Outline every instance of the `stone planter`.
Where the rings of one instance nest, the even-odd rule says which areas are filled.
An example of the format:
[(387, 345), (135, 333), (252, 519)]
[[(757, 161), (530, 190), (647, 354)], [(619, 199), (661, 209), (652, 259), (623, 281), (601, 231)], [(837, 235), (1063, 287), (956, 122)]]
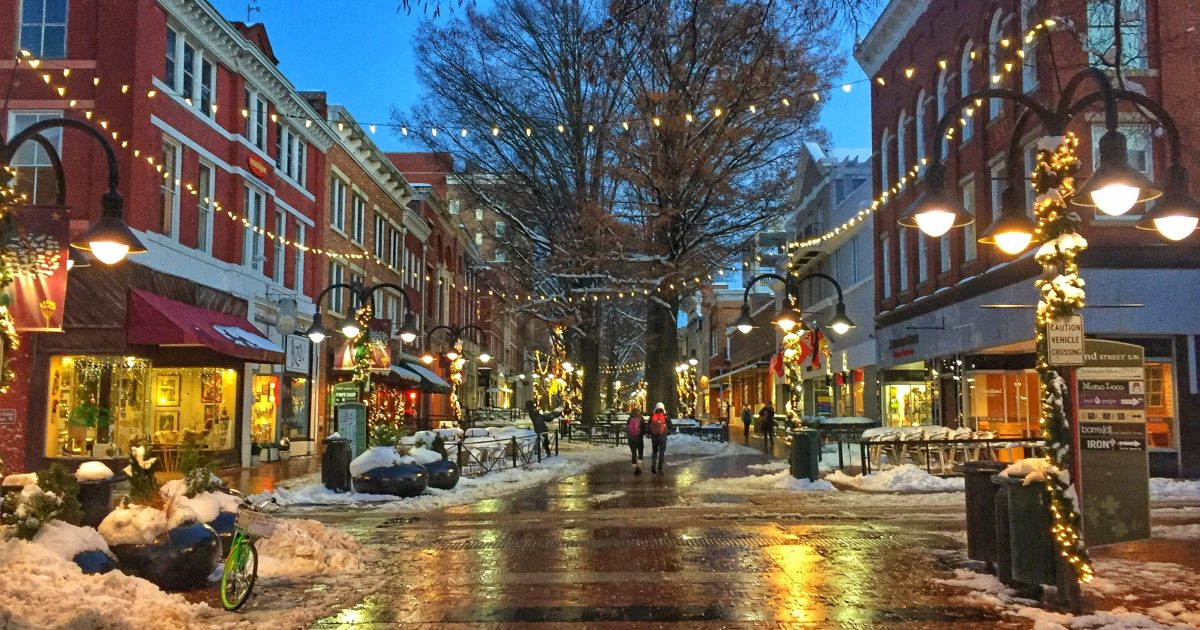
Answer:
[(445, 490), (450, 490), (456, 486), (460, 478), (460, 470), (456, 463), (445, 459), (425, 465), (429, 476), (429, 487)]
[(118, 567), (118, 562), (115, 557), (101, 550), (82, 551), (74, 556), (73, 562), (81, 568), (84, 574), (102, 574), (110, 572)]
[(419, 464), (394, 464), (396, 465), (374, 468), (359, 476), (354, 478), (354, 490), (359, 493), (378, 494), (386, 494), (401, 497), (414, 497), (423, 493), (429, 484), (429, 474), (425, 467)]
[(227, 556), (232, 538), (235, 529), (236, 513), (223, 511), (219, 513), (217, 518), (206, 524), (216, 532), (221, 542), (221, 557)]
[(290, 449), (287, 450), (281, 449), (278, 452), (279, 459), (282, 461), (287, 461), (290, 457)]
[(123, 572), (144, 578), (165, 590), (184, 590), (206, 585), (208, 577), (220, 561), (221, 543), (216, 532), (206, 524), (190, 523), (175, 528), (161, 535), (152, 544), (135, 544), (113, 545), (111, 549), (119, 561)]

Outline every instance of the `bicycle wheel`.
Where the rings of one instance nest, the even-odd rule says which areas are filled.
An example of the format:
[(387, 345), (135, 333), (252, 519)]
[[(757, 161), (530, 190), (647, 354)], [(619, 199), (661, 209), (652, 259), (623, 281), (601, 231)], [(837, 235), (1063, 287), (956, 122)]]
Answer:
[(257, 553), (254, 544), (246, 539), (232, 548), (224, 564), (221, 582), (221, 599), (223, 607), (229, 611), (235, 611), (241, 608), (249, 598), (257, 576)]

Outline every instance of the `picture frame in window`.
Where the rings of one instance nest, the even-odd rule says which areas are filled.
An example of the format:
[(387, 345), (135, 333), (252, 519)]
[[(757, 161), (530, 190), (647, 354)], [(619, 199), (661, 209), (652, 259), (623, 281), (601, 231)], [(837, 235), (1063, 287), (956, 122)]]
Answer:
[(180, 374), (166, 374), (157, 376), (155, 391), (155, 400), (158, 407), (175, 407), (179, 405), (180, 378)]
[(220, 372), (205, 373), (201, 377), (201, 402), (208, 404), (216, 404), (222, 402), (222, 376)]
[(167, 431), (177, 431), (179, 428), (179, 411), (160, 411), (155, 413), (155, 421), (154, 426), (156, 432)]

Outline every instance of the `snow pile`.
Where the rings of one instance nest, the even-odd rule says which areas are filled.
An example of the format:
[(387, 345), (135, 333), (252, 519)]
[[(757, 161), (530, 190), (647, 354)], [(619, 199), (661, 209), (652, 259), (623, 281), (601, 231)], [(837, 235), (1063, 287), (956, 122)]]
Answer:
[(373, 469), (390, 466), (402, 463), (403, 459), (392, 446), (380, 446), (367, 449), (364, 453), (355, 458), (349, 465), (349, 470), (352, 477), (357, 477)]
[(416, 463), (424, 465), (436, 462), (441, 461), (442, 457), (440, 453), (421, 447), (411, 449), (408, 456), (412, 458)]
[(1023, 477), (1023, 485), (1029, 485), (1035, 482), (1044, 482), (1049, 475), (1057, 475), (1060, 471), (1046, 457), (1021, 459), (1005, 468), (1000, 474), (1019, 477)]
[(775, 490), (782, 490), (794, 492), (826, 491), (836, 491), (835, 487), (827, 481), (823, 479), (811, 482), (806, 479), (795, 479), (787, 470), (776, 473), (743, 477), (709, 479), (695, 483), (688, 487), (688, 491), (708, 493), (746, 493), (767, 492)]
[(1200, 501), (1200, 480), (1182, 480), (1162, 478), (1150, 478), (1150, 491), (1151, 499), (1159, 501), (1167, 500), (1172, 501)]
[(259, 575), (265, 577), (295, 577), (357, 573), (363, 569), (364, 549), (350, 534), (324, 525), (314, 520), (300, 519), (279, 519), (272, 535), (255, 543), (260, 558), (258, 564)]
[(87, 461), (80, 465), (75, 474), (76, 479), (81, 482), (110, 480), (113, 476), (113, 471), (103, 463), (98, 461)]
[(79, 527), (55, 519), (44, 525), (34, 537), (32, 542), (50, 550), (64, 560), (71, 561), (78, 554), (87, 551), (99, 551), (110, 552), (105, 540), (95, 529), (88, 527)]
[[(697, 455), (720, 456), (747, 455), (762, 455), (761, 451), (751, 447), (730, 442), (706, 441), (695, 435), (675, 434), (668, 437), (666, 453), (668, 464), (672, 455)], [(647, 439), (647, 449), (650, 446)]]
[(175, 517), (172, 521), (180, 521), (171, 525), (173, 526), (186, 522), (187, 513), (191, 512), (197, 522), (209, 523), (216, 519), (221, 512), (237, 513), (241, 502), (237, 497), (223, 492), (204, 492), (190, 498), (186, 496), (186, 482), (181, 479), (167, 482), (160, 488), (160, 492), (167, 501), (168, 511)]
[(746, 466), (747, 470), (767, 472), (772, 472), (789, 469), (789, 463), (782, 461), (773, 461), (762, 464), (751, 464)]
[(36, 473), (20, 473), (7, 475), (0, 484), (4, 487), (24, 487), (37, 484), (37, 477)]
[(1190, 524), (1170, 525), (1152, 525), (1152, 538), (1158, 538), (1181, 540), (1200, 540), (1200, 523), (1188, 523)]
[(169, 529), (167, 513), (152, 507), (131, 504), (116, 508), (100, 523), (98, 530), (109, 545), (130, 544), (150, 544), (160, 535)]
[(959, 492), (964, 490), (964, 478), (939, 478), (912, 464), (906, 464), (885, 471), (868, 475), (849, 476), (840, 471), (835, 471), (825, 478), (835, 484), (870, 492)]
[(147, 581), (115, 571), (100, 575), (84, 575), (79, 567), (43, 545), (19, 540), (0, 541), (0, 584), (4, 585), (4, 597), (0, 599), (0, 619), (5, 627), (20, 628), (126, 628), (151, 627), (164, 630), (210, 627), (233, 616), (203, 604), (191, 604), (182, 595), (165, 593)]
[(591, 504), (598, 504), (622, 497), (622, 496), (626, 495), (626, 491), (616, 491), (588, 496), (587, 501)]

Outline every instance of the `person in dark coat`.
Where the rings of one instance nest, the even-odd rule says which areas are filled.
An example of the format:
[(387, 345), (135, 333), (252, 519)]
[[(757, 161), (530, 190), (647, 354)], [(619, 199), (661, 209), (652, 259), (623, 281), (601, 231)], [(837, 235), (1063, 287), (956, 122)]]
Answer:
[(652, 457), (651, 474), (662, 474), (665, 460), (665, 451), (670, 429), (670, 420), (666, 415), (664, 403), (658, 402), (646, 426), (651, 439)]
[(744, 426), (744, 437), (747, 443), (749, 439), (754, 416), (750, 405), (744, 405), (740, 416)]
[(759, 411), (759, 430), (764, 436), (766, 452), (771, 452), (774, 442), (775, 414), (772, 406), (768, 403)]
[(543, 448), (547, 457), (551, 456), (548, 422), (561, 416), (561, 411), (556, 411), (549, 414), (544, 414), (537, 411), (534, 401), (528, 400), (525, 405), (525, 409), (532, 423), (535, 432), (540, 436)]
[(631, 454), (631, 459), (634, 475), (640, 475), (642, 471), (641, 463), (643, 458), (644, 450), (644, 437), (647, 433), (648, 429), (646, 421), (639, 410), (633, 410), (630, 415), (627, 425), (627, 439)]

